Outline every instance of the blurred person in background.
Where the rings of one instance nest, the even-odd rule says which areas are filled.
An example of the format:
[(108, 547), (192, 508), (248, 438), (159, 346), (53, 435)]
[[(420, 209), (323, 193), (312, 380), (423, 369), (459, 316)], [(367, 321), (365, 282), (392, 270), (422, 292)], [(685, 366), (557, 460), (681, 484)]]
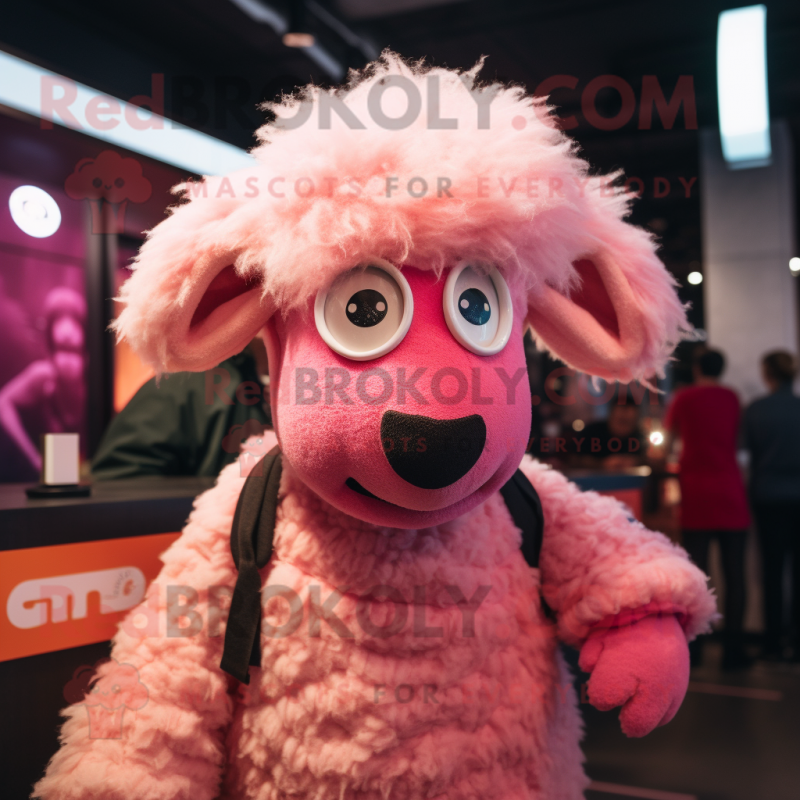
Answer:
[(744, 428), (746, 445), (751, 454), (750, 469), (750, 494), (761, 545), (765, 612), (765, 630), (764, 657), (780, 658), (783, 654), (784, 567), (791, 554), (793, 563), (792, 600), (792, 637), (793, 659), (800, 658), (800, 518), (800, 399), (792, 392), (792, 384), (798, 372), (796, 359), (787, 351), (774, 351), (765, 355), (762, 361), (762, 376), (770, 394), (753, 402), (745, 411)]
[(271, 427), (267, 358), (263, 341), (257, 337), (240, 353), (228, 359), (213, 370), (197, 373), (178, 373), (149, 380), (114, 418), (105, 433), (92, 462), (92, 476), (96, 481), (159, 475), (216, 477), (223, 467), (237, 459), (243, 441)]
[[(680, 439), (682, 447), (680, 457), (681, 521), (683, 545), (697, 566), (707, 574), (710, 542), (715, 538), (719, 542), (725, 586), (725, 616), (723, 669), (738, 669), (751, 664), (743, 645), (743, 624), (746, 600), (745, 549), (750, 518), (744, 484), (736, 456), (740, 417), (740, 402), (734, 391), (719, 384), (725, 365), (723, 353), (712, 349), (703, 349), (693, 363), (694, 384), (676, 392), (667, 410), (664, 429), (673, 437)], [(695, 666), (701, 662), (701, 639), (691, 643), (692, 662)]]
[(79, 433), (83, 444), (86, 400), (85, 372), (86, 356), (84, 326), (86, 315), (85, 299), (75, 290), (65, 287), (56, 287), (46, 294), (43, 308), (46, 324), (47, 356), (33, 361), (0, 389), (0, 430), (5, 438), (12, 442), (23, 459), (15, 467), (18, 474), (7, 477), (18, 482), (38, 479), (42, 464), (39, 448), (40, 437), (46, 433)]
[(643, 465), (646, 461), (647, 441), (640, 425), (640, 407), (630, 395), (626, 386), (621, 386), (610, 402), (606, 419), (588, 423), (576, 436), (584, 439), (579, 452), (570, 449), (573, 454), (569, 460), (570, 465), (575, 467), (596, 468), (613, 471)]

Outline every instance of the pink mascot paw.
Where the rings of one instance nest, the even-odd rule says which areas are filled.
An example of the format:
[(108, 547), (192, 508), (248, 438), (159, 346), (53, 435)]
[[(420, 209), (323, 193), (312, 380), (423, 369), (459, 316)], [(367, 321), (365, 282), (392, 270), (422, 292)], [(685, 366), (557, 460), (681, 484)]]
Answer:
[(648, 616), (630, 625), (593, 630), (581, 649), (579, 663), (581, 670), (592, 673), (587, 686), (589, 702), (599, 710), (606, 711), (622, 705), (620, 719), (622, 730), (628, 737), (642, 737), (661, 725), (665, 725), (675, 716), (687, 691), (690, 671), (688, 645), (682, 628), (675, 616)]

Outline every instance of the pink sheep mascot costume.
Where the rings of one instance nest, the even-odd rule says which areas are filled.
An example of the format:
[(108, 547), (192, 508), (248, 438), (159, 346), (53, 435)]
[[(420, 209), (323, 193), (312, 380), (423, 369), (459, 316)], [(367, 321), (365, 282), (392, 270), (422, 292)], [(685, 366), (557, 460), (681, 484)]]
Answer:
[[(68, 707), (59, 750), (33, 795), (47, 800), (489, 800), (578, 800), (588, 783), (582, 768), (580, 716), (559, 641), (580, 649), (591, 704), (604, 711), (620, 706), (622, 730), (639, 737), (673, 718), (686, 692), (689, 672), (687, 641), (707, 628), (716, 608), (704, 576), (668, 538), (641, 527), (615, 500), (580, 491), (558, 473), (524, 456), (531, 423), (522, 336), (530, 326), (538, 344), (578, 370), (623, 383), (657, 374), (686, 326), (684, 313), (649, 235), (623, 221), (629, 198), (589, 173), (543, 104), (519, 88), (478, 84), (477, 75), (408, 64), (389, 52), (336, 93), (310, 87), (272, 107), (276, 120), (261, 129), (252, 168), (184, 189), (187, 200), (150, 234), (123, 295), (118, 332), (161, 372), (207, 370), (239, 351), (260, 332), (268, 345), (273, 417), (283, 460), (271, 560), (261, 570), (259, 665), (237, 680), (221, 669), (228, 599), (237, 581), (230, 531), (247, 470), (234, 463), (200, 498), (144, 602), (121, 626), (100, 679), (117, 664), (133, 665), (149, 694), (146, 706), (126, 713), (121, 739), (92, 739), (84, 703)], [(538, 568), (529, 567), (520, 549), (522, 538), (499, 491), (520, 468), (542, 499), (544, 534)], [(175, 591), (186, 610), (176, 622)]]

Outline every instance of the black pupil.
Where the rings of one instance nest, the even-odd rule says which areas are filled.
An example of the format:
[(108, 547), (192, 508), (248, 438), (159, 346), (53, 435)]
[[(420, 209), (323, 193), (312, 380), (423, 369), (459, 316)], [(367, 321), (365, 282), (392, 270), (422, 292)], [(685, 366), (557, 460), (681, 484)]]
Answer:
[(371, 327), (377, 325), (385, 318), (388, 308), (386, 299), (380, 292), (370, 289), (363, 289), (352, 295), (348, 301), (346, 308), (346, 314), (350, 322), (359, 327)]
[(490, 306), (486, 295), (477, 288), (468, 288), (460, 295), (458, 303), (459, 310), (462, 316), (470, 323), (478, 326), (486, 324), (489, 320), (491, 316)]

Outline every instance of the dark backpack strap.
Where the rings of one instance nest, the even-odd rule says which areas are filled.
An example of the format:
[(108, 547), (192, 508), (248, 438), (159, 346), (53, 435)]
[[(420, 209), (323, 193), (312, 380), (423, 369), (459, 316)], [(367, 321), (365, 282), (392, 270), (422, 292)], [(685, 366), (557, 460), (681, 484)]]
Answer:
[[(522, 532), (521, 551), (529, 567), (538, 568), (544, 533), (544, 517), (541, 502), (537, 492), (522, 471), (518, 469), (512, 477), (500, 490), (509, 511), (515, 524)], [(540, 601), (543, 614), (552, 621), (556, 619), (555, 615), (540, 592)]]
[(255, 465), (246, 480), (238, 500), (231, 531), (231, 550), (238, 574), (229, 610), (221, 668), (226, 672), (245, 684), (250, 683), (249, 666), (261, 666), (260, 634), (262, 610), (261, 605), (261, 578), (259, 572), (269, 561), (272, 554), (275, 523), (282, 466), (280, 449), (276, 447)]
[(522, 540), (521, 551), (528, 565), (538, 569), (544, 529), (544, 518), (541, 502), (536, 491), (522, 471), (518, 469), (511, 478), (500, 490), (502, 496), (515, 524), (522, 532)]

